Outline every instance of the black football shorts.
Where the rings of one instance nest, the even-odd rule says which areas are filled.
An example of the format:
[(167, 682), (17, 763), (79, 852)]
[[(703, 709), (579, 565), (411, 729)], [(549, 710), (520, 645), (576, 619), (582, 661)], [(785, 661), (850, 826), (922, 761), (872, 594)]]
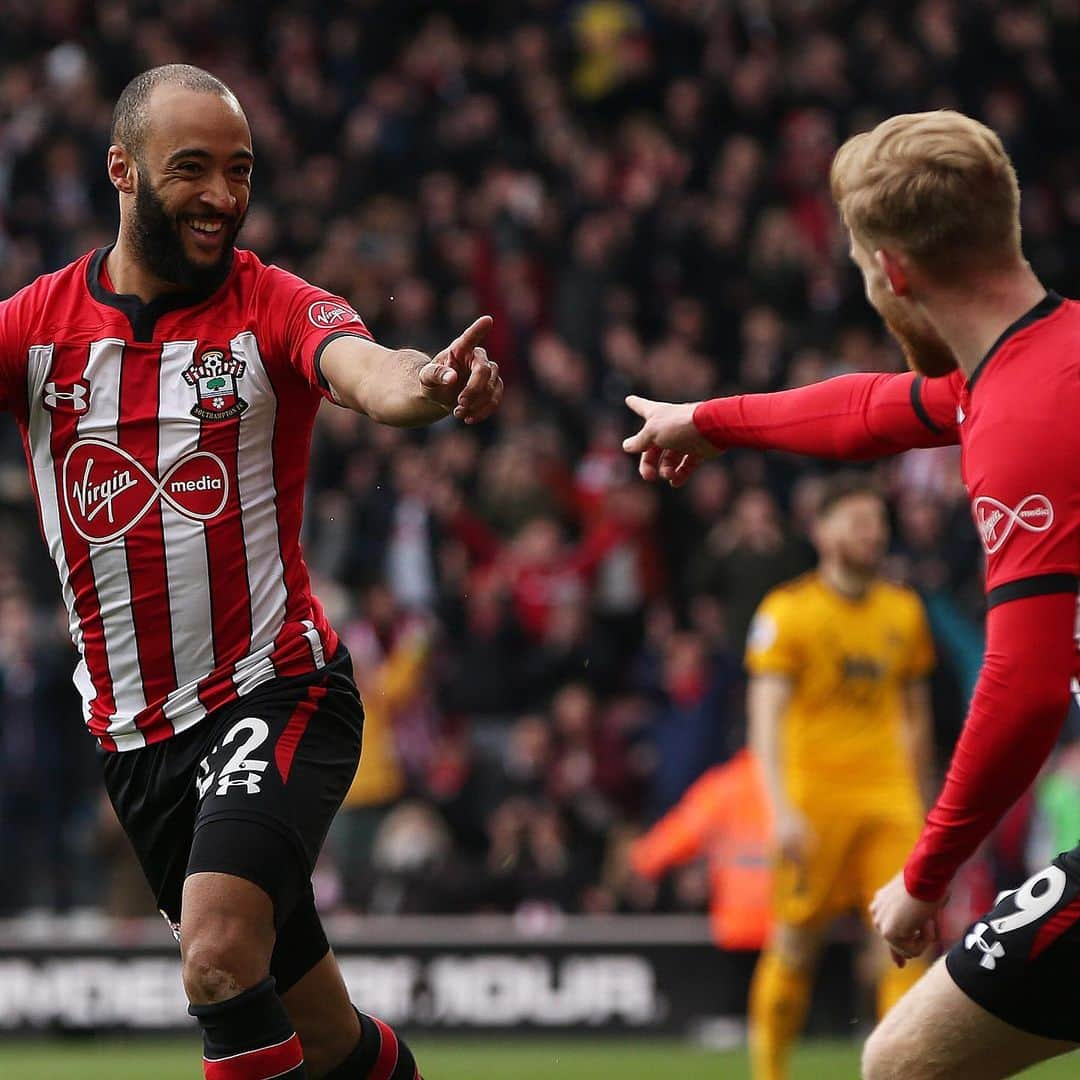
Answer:
[(184, 878), (199, 871), (230, 873), (256, 883), (272, 897), (279, 931), (296, 906), (310, 895), (310, 876), (332, 819), (352, 781), (360, 755), (363, 714), (347, 651), (342, 646), (328, 665), (307, 675), (273, 679), (178, 735), (147, 747), (104, 756), (105, 787), (132, 843), (162, 913), (177, 929)]
[(966, 995), (993, 1015), (1019, 1029), (1051, 1039), (1080, 1042), (1080, 847), (1058, 856), (1048, 867), (1027, 880), (1019, 889), (1000, 895), (992, 910), (974, 922), (947, 955), (946, 966), (953, 980)]

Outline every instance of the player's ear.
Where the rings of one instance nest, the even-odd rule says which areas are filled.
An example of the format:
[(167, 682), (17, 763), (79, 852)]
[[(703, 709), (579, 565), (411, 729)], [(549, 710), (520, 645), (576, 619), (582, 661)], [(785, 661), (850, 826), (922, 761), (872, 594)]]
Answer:
[(907, 271), (901, 260), (894, 253), (884, 249), (877, 249), (874, 253), (874, 258), (879, 268), (885, 276), (893, 295), (900, 297), (910, 295), (910, 283)]
[(114, 144), (109, 147), (107, 154), (107, 171), (111, 184), (122, 194), (133, 194), (136, 189), (137, 175), (134, 157), (124, 147)]

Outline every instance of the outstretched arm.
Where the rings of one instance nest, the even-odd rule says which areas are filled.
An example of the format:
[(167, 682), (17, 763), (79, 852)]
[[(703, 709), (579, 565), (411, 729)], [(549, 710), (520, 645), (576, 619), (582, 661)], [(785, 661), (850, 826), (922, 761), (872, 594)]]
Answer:
[(410, 349), (391, 350), (359, 335), (344, 335), (331, 340), (321, 354), (320, 369), (337, 403), (367, 415), (378, 422), (401, 427), (426, 425), (451, 414), (467, 423), (479, 422), (491, 414), (502, 398), (503, 386), (497, 364), (489, 360), (481, 345), (493, 321), (484, 315), (434, 358)]
[(640, 473), (646, 480), (666, 479), (675, 487), (685, 482), (701, 460), (731, 447), (770, 449), (843, 460), (868, 460), (915, 448), (958, 443), (958, 409), (962, 375), (930, 380), (912, 374), (862, 374), (841, 376), (801, 388), (769, 394), (742, 395), (674, 406), (635, 397), (627, 398), (627, 405), (645, 420), (640, 432), (623, 442), (626, 452), (641, 454)]

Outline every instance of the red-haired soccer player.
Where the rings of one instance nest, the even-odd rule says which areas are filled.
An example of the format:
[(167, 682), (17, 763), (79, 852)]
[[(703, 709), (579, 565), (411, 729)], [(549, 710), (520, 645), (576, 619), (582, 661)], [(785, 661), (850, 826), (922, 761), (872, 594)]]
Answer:
[[(684, 405), (628, 400), (645, 422), (624, 448), (640, 455), (642, 476), (682, 484), (701, 458), (730, 446), (770, 447), (828, 457), (866, 459), (917, 447), (960, 443), (973, 515), (986, 552), (987, 642), (983, 667), (943, 789), (905, 866), (874, 898), (872, 916), (900, 962), (923, 952), (936, 939), (937, 915), (954, 873), (1036, 775), (1058, 738), (1080, 663), (1074, 638), (1080, 553), (1080, 304), (1046, 291), (1024, 259), (1020, 245), (1019, 190), (1012, 165), (996, 133), (960, 113), (944, 111), (893, 117), (842, 146), (832, 166), (832, 186), (868, 296), (906, 352), (913, 374), (852, 375), (785, 393)], [(1000, 902), (893, 1009), (866, 1044), (863, 1065), (868, 1080), (1006, 1077), (1038, 1061), (1076, 1049), (1080, 1039), (1080, 849), (1073, 849)]]

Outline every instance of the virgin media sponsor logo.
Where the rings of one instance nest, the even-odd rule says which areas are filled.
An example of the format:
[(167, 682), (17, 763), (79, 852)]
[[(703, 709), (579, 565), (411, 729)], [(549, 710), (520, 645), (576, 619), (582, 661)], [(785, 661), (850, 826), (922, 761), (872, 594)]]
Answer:
[(973, 513), (978, 531), (987, 554), (993, 554), (1001, 548), (1017, 528), (1034, 533), (1045, 532), (1053, 525), (1054, 513), (1051, 501), (1043, 494), (1032, 494), (1021, 500), (1015, 507), (1011, 507), (990, 496), (980, 496), (973, 501)]
[(62, 502), (71, 524), (83, 539), (93, 544), (105, 544), (120, 538), (132, 529), (159, 500), (190, 520), (206, 521), (216, 517), (223, 509), (228, 498), (228, 475), (219, 456), (206, 451), (197, 451), (179, 458), (159, 480), (137, 460), (120, 447), (101, 439), (87, 438), (74, 443), (65, 456), (62, 472)]

